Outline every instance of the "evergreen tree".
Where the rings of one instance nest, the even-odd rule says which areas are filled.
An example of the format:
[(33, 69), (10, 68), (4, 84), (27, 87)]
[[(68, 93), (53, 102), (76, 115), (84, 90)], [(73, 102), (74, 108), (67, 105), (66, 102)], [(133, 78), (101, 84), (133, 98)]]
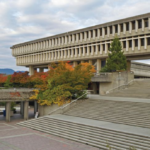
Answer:
[(124, 52), (122, 50), (121, 42), (120, 42), (118, 37), (115, 37), (113, 40), (113, 41), (110, 46), (109, 51), (107, 62), (105, 67), (103, 68), (102, 68), (101, 72), (111, 72), (119, 70), (126, 70), (127, 68), (127, 63), (125, 55), (123, 54)]

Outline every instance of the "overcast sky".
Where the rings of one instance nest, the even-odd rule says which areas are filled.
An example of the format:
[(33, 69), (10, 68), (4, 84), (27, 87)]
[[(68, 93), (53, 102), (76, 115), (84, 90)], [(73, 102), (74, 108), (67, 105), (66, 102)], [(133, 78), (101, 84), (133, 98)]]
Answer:
[[(12, 45), (35, 39), (44, 37), (65, 32), (90, 26), (107, 22), (128, 17), (142, 14), (150, 12), (150, 0), (89, 0), (0, 0), (0, 68), (11, 68), (15, 70), (27, 70), (27, 68), (23, 67), (16, 66), (15, 58), (11, 54), (10, 48)], [(144, 63), (149, 63), (150, 65), (150, 60), (145, 60)]]

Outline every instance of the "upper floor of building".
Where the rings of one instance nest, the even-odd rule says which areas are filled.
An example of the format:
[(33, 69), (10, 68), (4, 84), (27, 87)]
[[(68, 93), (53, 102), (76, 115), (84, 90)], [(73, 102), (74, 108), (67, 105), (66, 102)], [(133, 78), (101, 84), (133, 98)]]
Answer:
[(116, 35), (123, 41), (128, 38), (132, 38), (140, 36), (149, 36), (150, 34), (150, 13), (146, 14), (145, 14), (128, 18), (110, 22), (86, 28), (68, 32), (56, 35), (27, 42), (18, 44), (11, 47), (13, 56), (19, 56), (36, 53), (48, 51), (59, 49), (70, 48), (74, 46), (80, 46), (94, 43), (99, 42), (110, 42), (114, 37)]

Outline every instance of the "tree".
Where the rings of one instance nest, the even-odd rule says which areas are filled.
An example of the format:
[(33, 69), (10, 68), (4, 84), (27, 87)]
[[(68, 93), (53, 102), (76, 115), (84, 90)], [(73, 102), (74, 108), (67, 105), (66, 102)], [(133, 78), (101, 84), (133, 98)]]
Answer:
[[(37, 99), (40, 105), (50, 105), (54, 103), (55, 104), (62, 105), (67, 102), (69, 102), (72, 98), (76, 98), (79, 96), (83, 95), (84, 91), (88, 87), (88, 83), (90, 82), (92, 76), (95, 71), (94, 66), (93, 66), (88, 63), (82, 63), (74, 68), (69, 63), (65, 62), (61, 62), (57, 65), (55, 64), (48, 73), (49, 74), (47, 78), (47, 83), (45, 87), (47, 87), (44, 89), (39, 87), (40, 90), (39, 91), (35, 91), (35, 95), (32, 96), (31, 99)], [(41, 85), (41, 87), (43, 87), (43, 85)]]
[(109, 49), (109, 52), (107, 62), (105, 67), (103, 68), (102, 68), (101, 72), (111, 72), (119, 70), (126, 70), (127, 68), (127, 63), (125, 55), (123, 54), (124, 52), (122, 50), (121, 42), (120, 42), (118, 37), (115, 37), (113, 40)]

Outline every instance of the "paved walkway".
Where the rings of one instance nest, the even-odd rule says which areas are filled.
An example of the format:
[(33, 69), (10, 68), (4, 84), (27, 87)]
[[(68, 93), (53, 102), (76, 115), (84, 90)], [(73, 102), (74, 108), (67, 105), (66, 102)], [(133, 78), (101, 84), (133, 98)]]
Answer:
[(29, 129), (15, 125), (19, 121), (14, 121), (10, 123), (7, 123), (3, 121), (1, 121), (0, 124), (0, 150), (98, 150), (100, 149), (96, 148), (80, 143), (79, 143), (65, 139), (51, 135)]

